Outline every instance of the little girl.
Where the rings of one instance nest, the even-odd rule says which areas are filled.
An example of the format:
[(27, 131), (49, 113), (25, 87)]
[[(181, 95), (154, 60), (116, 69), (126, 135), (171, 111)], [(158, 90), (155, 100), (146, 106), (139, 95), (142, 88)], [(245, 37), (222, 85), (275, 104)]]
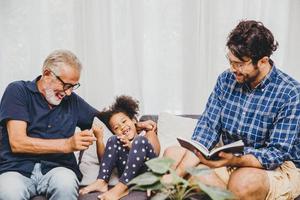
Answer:
[[(80, 190), (79, 194), (84, 194), (94, 191), (105, 192), (97, 197), (101, 199), (119, 199), (127, 194), (128, 194), (128, 182), (138, 175), (148, 170), (144, 162), (158, 156), (160, 151), (160, 146), (158, 138), (155, 131), (151, 130), (144, 133), (138, 134), (136, 127), (137, 119), (136, 117), (139, 110), (137, 101), (128, 96), (118, 96), (114, 104), (100, 113), (99, 117), (103, 122), (111, 131), (115, 135), (108, 139), (100, 166), (98, 178), (95, 182)], [(108, 182), (112, 173), (112, 171), (116, 166), (119, 176), (119, 181), (112, 189), (108, 190)]]

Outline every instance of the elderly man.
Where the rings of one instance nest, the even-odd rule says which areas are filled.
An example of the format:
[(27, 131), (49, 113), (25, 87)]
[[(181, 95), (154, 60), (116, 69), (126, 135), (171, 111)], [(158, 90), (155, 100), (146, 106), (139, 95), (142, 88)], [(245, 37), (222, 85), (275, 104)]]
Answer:
[[(0, 122), (3, 129), (3, 135), (0, 154), (0, 200), (6, 200), (29, 199), (33, 196), (41, 194), (50, 199), (77, 199), (78, 195), (78, 183), (82, 176), (80, 172), (73, 152), (87, 149), (93, 142), (95, 138), (89, 130), (92, 124), (93, 118), (97, 115), (98, 111), (92, 107), (72, 91), (80, 87), (79, 80), (82, 66), (79, 60), (72, 52), (65, 50), (58, 50), (50, 54), (43, 63), (42, 75), (31, 81), (18, 81), (10, 83), (4, 93), (0, 107)], [(82, 131), (74, 134), (77, 125)]]
[[(48, 56), (45, 61), (43, 66), (42, 75), (31, 81), (17, 81), (8, 85), (2, 98), (0, 109), (0, 119), (3, 130), (2, 148), (0, 154), (0, 200), (27, 199), (37, 194), (44, 194), (51, 199), (77, 199), (78, 180), (81, 176), (73, 151), (75, 151), (87, 149), (94, 139), (88, 130), (91, 126), (93, 117), (97, 114), (97, 110), (92, 107), (72, 91), (80, 86), (79, 81), (81, 68), (81, 63), (74, 54), (69, 51), (55, 51)], [(74, 134), (77, 125), (84, 131)]]

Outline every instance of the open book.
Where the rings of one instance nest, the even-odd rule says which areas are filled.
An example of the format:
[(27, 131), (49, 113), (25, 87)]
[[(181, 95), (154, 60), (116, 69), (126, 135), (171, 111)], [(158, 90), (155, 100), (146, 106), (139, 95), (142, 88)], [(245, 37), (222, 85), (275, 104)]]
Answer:
[(214, 149), (210, 151), (203, 145), (197, 141), (185, 139), (180, 137), (177, 138), (177, 139), (181, 146), (193, 152), (195, 151), (193, 150), (199, 151), (206, 159), (211, 160), (217, 160), (219, 159), (219, 155), (218, 157), (219, 152), (224, 151), (222, 152), (232, 153), (236, 155), (241, 155), (243, 152), (244, 148), (244, 144), (242, 140), (237, 141), (220, 147)]

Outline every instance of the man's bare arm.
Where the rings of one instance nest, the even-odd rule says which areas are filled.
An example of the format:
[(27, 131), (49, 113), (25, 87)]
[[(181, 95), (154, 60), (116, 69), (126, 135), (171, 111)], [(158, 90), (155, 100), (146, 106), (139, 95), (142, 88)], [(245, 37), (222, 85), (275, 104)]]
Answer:
[(36, 154), (59, 153), (68, 153), (80, 150), (84, 150), (88, 148), (92, 143), (95, 139), (89, 130), (87, 130), (77, 133), (75, 133), (72, 137), (64, 139), (46, 139), (29, 137), (26, 132), (27, 124), (25, 121), (15, 120), (9, 120), (7, 123), (7, 129), (12, 152), (17, 153), (31, 153)]

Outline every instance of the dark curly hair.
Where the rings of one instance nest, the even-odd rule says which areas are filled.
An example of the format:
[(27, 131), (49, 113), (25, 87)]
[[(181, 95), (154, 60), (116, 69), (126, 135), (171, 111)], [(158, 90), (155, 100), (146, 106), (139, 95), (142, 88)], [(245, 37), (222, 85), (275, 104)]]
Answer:
[(98, 117), (110, 130), (113, 134), (113, 132), (109, 124), (109, 122), (111, 118), (114, 114), (121, 113), (123, 113), (131, 119), (133, 120), (133, 119), (137, 120), (137, 118), (139, 110), (139, 101), (132, 98), (132, 97), (124, 95), (123, 95), (116, 97), (115, 103), (99, 112)]
[[(239, 23), (231, 32), (228, 37), (227, 43), (226, 45), (231, 52), (238, 58), (243, 61), (245, 57), (252, 59), (252, 64), (256, 65), (258, 61), (265, 56), (270, 57), (275, 50), (276, 50), (278, 46), (278, 42), (274, 40), (273, 35), (270, 30), (265, 27), (262, 22), (251, 20), (244, 20)], [(270, 64), (273, 65), (273, 60), (269, 59)]]

